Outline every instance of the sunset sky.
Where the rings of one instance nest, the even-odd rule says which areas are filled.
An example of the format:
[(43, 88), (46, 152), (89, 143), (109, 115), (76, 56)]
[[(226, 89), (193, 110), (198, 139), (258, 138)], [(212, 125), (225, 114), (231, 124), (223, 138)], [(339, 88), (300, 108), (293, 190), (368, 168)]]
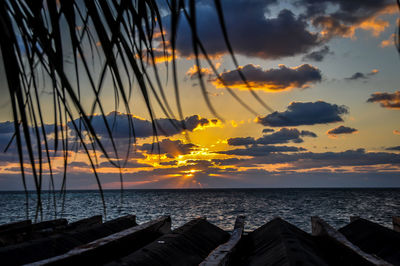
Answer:
[[(128, 160), (122, 169), (125, 188), (211, 188), (272, 187), (400, 187), (400, 58), (394, 43), (398, 8), (393, 0), (330, 0), (256, 1), (222, 1), (228, 35), (242, 72), (255, 92), (274, 112), (262, 106), (252, 95), (240, 77), (223, 40), (213, 1), (198, 1), (197, 12), (199, 36), (226, 86), (238, 95), (254, 112), (240, 105), (217, 78), (205, 60), (201, 60), (201, 69), (209, 98), (219, 117), (212, 113), (203, 98), (198, 78), (199, 69), (195, 65), (190, 30), (186, 21), (182, 20), (179, 26), (177, 44), (178, 79), (186, 130), (172, 127), (153, 97), (152, 102), (159, 130), (158, 140), (154, 139), (149, 115), (139, 89), (135, 86), (130, 104), (136, 136), (136, 144), (131, 143), (126, 111), (121, 104), (116, 111), (111, 79), (107, 80), (101, 96), (109, 123), (114, 125), (113, 133), (119, 155), (124, 159), (128, 145), (132, 146)], [(97, 189), (96, 181), (83, 149), (69, 151), (67, 189)], [(0, 190), (21, 190), (22, 186), (16, 147), (13, 143), (8, 151), (0, 154)], [(0, 129), (0, 150), (4, 151), (14, 131), (4, 71), (5, 66), (1, 66)], [(172, 55), (166, 57), (160, 51), (157, 64), (165, 91), (178, 123), (180, 119), (176, 107), (171, 66)], [(104, 188), (120, 188), (118, 169), (112, 166), (100, 151), (97, 167)], [(105, 146), (110, 148), (109, 156), (115, 159), (101, 116), (97, 115), (93, 119), (93, 125)], [(83, 106), (89, 110), (94, 101), (87, 80), (81, 79)], [(59, 187), (63, 171), (63, 159), (60, 151), (53, 159), (53, 169)], [(50, 106), (43, 106), (46, 120), (50, 127), (54, 115)], [(41, 96), (51, 102), (52, 97), (44, 84)], [(163, 21), (168, 39), (169, 15), (165, 12)], [(45, 181), (43, 187), (48, 189), (48, 168), (44, 167)], [(152, 149), (152, 143), (158, 141), (160, 150)], [(28, 174), (28, 187), (33, 188), (33, 181)], [(71, 130), (70, 141), (72, 147), (75, 139)], [(168, 72), (164, 61), (169, 61)]]

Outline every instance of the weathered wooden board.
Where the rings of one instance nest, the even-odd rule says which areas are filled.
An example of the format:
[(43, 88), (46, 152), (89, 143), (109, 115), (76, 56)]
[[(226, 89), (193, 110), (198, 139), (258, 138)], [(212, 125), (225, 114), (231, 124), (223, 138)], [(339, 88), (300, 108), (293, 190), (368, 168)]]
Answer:
[(92, 265), (103, 264), (106, 262), (130, 253), (147, 244), (163, 234), (170, 232), (171, 228), (171, 220), (169, 216), (165, 216), (153, 221), (142, 224), (96, 240), (84, 245), (77, 247), (62, 255), (30, 264), (31, 265)]
[(67, 231), (75, 230), (81, 228), (85, 228), (102, 223), (102, 217), (101, 215), (98, 215), (94, 216), (76, 221), (68, 224), (65, 229)]
[(396, 265), (400, 265), (400, 233), (393, 230), (389, 228), (385, 227), (373, 222), (361, 218), (337, 230), (341, 233), (353, 244), (359, 247), (363, 251), (370, 254), (374, 254), (379, 257), (391, 263)]
[(223, 266), (228, 265), (231, 260), (232, 254), (235, 252), (239, 242), (241, 240), (242, 234), (244, 230), (245, 216), (238, 216), (235, 222), (234, 229), (230, 238), (227, 242), (219, 246), (209, 254), (207, 258), (199, 265), (204, 266)]
[[(327, 223), (322, 219), (318, 217), (311, 217), (312, 227), (312, 235), (317, 236), (324, 237), (338, 245), (343, 249), (340, 253), (344, 254), (348, 254), (349, 257), (353, 262), (348, 264), (353, 264), (356, 259), (358, 264), (363, 265), (391, 265), (391, 264), (379, 258), (367, 253), (363, 251), (357, 246), (353, 244), (340, 232), (336, 230)], [(358, 219), (353, 222), (359, 222), (362, 219)]]
[(319, 253), (318, 246), (311, 235), (303, 231), (291, 224), (278, 217), (277, 217), (249, 234), (245, 239), (245, 244), (243, 244), (243, 254), (241, 262), (236, 265), (328, 265), (324, 258)]
[(53, 235), (37, 239), (31, 240), (21, 243), (0, 248), (0, 261), (2, 265), (19, 265), (41, 260), (63, 254), (76, 247), (90, 242), (136, 225), (136, 220), (134, 215), (128, 215), (105, 223), (66, 232), (59, 232)]
[(197, 265), (203, 261), (212, 250), (229, 239), (229, 233), (228, 233), (206, 221), (204, 218), (200, 218), (191, 221), (176, 229), (174, 231), (159, 238), (153, 242), (133, 253), (120, 259), (114, 261), (107, 265), (147, 265), (151, 266), (158, 265), (178, 265), (182, 266), (189, 265)]

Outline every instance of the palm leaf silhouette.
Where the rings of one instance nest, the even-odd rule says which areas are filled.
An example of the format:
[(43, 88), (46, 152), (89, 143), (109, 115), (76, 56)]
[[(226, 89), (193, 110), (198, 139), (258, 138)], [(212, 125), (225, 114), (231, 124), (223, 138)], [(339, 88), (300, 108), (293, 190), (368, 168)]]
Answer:
[[(52, 0), (42, 1), (13, 0), (0, 2), (0, 43), (11, 103), (15, 132), (10, 144), (15, 141), (19, 155), (20, 169), (27, 200), (27, 174), (32, 175), (37, 197), (36, 220), (42, 213), (42, 197), (44, 169), (47, 167), (51, 182), (50, 189), (55, 192), (52, 163), (52, 159), (58, 152), (62, 154), (64, 162), (61, 191), (65, 198), (69, 151), (82, 148), (85, 152), (97, 182), (105, 213), (104, 196), (100, 179), (96, 170), (98, 153), (104, 155), (111, 164), (120, 169), (121, 192), (123, 183), (121, 170), (129, 155), (129, 148), (125, 155), (119, 154), (113, 136), (113, 126), (106, 118), (104, 103), (101, 96), (105, 89), (105, 79), (111, 77), (115, 99), (115, 109), (124, 108), (129, 122), (129, 143), (135, 143), (135, 132), (131, 114), (130, 98), (134, 97), (132, 87), (136, 84), (144, 100), (148, 114), (152, 122), (153, 134), (157, 139), (158, 130), (163, 130), (154, 122), (156, 116), (152, 103), (153, 99), (167, 118), (175, 118), (176, 114), (172, 110), (161, 82), (155, 54), (156, 49), (161, 49), (165, 57), (172, 52), (172, 72), (178, 118), (184, 121), (179, 90), (176, 56), (176, 41), (179, 21), (185, 19), (189, 22), (196, 65), (200, 68), (200, 55), (206, 60), (218, 78), (219, 74), (210, 59), (197, 33), (195, 1), (173, 0), (163, 3), (152, 0), (131, 1), (127, 0), (94, 1), (90, 0), (75, 1), (71, 0), (59, 1)], [(108, 151), (92, 124), (92, 119), (97, 109), (103, 120), (112, 149)], [(238, 66), (226, 31), (220, 0), (215, 0), (215, 8), (227, 47), (236, 66)], [(81, 84), (83, 80), (87, 81), (89, 89), (94, 96), (90, 109), (84, 106)], [(201, 73), (198, 77), (205, 102), (213, 114), (219, 117), (207, 94)], [(52, 104), (40, 98), (40, 86), (47, 81), (51, 83), (45, 86), (51, 90)], [(52, 108), (53, 118), (49, 123), (54, 125), (51, 131), (46, 125), (43, 110), (44, 106)], [(169, 12), (170, 26), (167, 39), (161, 13)], [(231, 90), (227, 88), (230, 94), (242, 105), (252, 113), (256, 113)], [(77, 145), (71, 144), (69, 138), (69, 130), (73, 130)], [(266, 108), (271, 109), (252, 91), (253, 96)], [(160, 35), (158, 48), (154, 47), (155, 35)], [(185, 128), (184, 123), (178, 125), (171, 119), (172, 126)], [(246, 82), (245, 77), (241, 74), (242, 79)], [(168, 62), (166, 64), (168, 78)]]

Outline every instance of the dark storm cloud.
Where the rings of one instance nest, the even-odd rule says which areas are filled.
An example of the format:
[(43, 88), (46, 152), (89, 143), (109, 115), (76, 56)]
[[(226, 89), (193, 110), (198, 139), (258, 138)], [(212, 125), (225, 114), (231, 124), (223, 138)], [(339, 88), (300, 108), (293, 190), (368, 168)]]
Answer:
[[(320, 82), (322, 78), (320, 70), (312, 65), (306, 64), (291, 68), (284, 65), (279, 65), (279, 68), (275, 69), (270, 69), (264, 70), (259, 66), (249, 64), (240, 68), (240, 70), (245, 76), (247, 81), (253, 89), (268, 90), (276, 91), (297, 88), (308, 88), (312, 83)], [(246, 89), (247, 87), (239, 75), (239, 70), (233, 70), (221, 73), (220, 78), (224, 81), (224, 85), (217, 78), (213, 83), (218, 87), (224, 87), (241, 88)]]
[[(277, 1), (252, 1), (250, 5), (247, 1), (222, 1), (224, 16), (229, 38), (235, 53), (247, 56), (268, 59), (295, 55), (307, 52), (316, 46), (320, 44), (319, 35), (308, 30), (308, 25), (306, 21), (295, 16), (291, 11), (286, 9), (282, 10), (275, 16), (266, 16), (268, 13), (268, 6)], [(203, 1), (196, 5), (198, 34), (208, 54), (212, 56), (218, 56), (229, 52), (222, 37), (220, 26), (213, 1)], [(177, 49), (181, 56), (188, 57), (193, 56), (191, 31), (186, 19), (181, 19), (179, 29), (177, 40)], [(169, 28), (170, 21), (170, 17), (166, 16), (164, 24)]]
[(159, 153), (162, 154), (167, 154), (167, 156), (172, 157), (170, 158), (175, 157), (179, 155), (185, 154), (189, 154), (191, 151), (195, 150), (198, 146), (194, 144), (188, 143), (189, 144), (185, 144), (180, 140), (173, 140), (165, 139), (160, 142), (152, 144), (144, 144), (138, 148), (141, 150), (146, 151), (150, 153), (151, 152), (155, 154)]
[(358, 132), (358, 130), (354, 128), (348, 127), (342, 125), (335, 128), (331, 129), (327, 132), (328, 135), (332, 135), (347, 134), (352, 134)]
[[(161, 118), (154, 121), (156, 125), (158, 136), (171, 136), (184, 132), (183, 122), (187, 130), (192, 131), (199, 126), (204, 126), (217, 123), (218, 121), (214, 119), (211, 120), (203, 118), (197, 115), (193, 115), (184, 119), (183, 121), (172, 119), (165, 119)], [(127, 138), (134, 135), (132, 129), (130, 131), (130, 123), (126, 114), (116, 112), (112, 112), (105, 116), (115, 138)], [(151, 121), (136, 117), (131, 116), (135, 134), (137, 138), (144, 138), (154, 136), (153, 127)], [(92, 117), (92, 125), (99, 136), (108, 137), (107, 129), (104, 123), (103, 116), (97, 115)], [(71, 121), (68, 126), (72, 128)], [(76, 123), (80, 122), (78, 118), (75, 122)]]
[(288, 106), (286, 111), (280, 112), (276, 111), (264, 117), (259, 117), (257, 122), (265, 126), (279, 127), (286, 126), (313, 125), (318, 124), (324, 124), (343, 121), (341, 116), (348, 113), (348, 108), (345, 106), (339, 106), (335, 104), (327, 103), (323, 101), (319, 101), (315, 102), (293, 102)]
[(332, 52), (331, 52), (329, 47), (325, 45), (325, 46), (320, 49), (321, 50), (314, 51), (305, 55), (302, 60), (305, 61), (312, 61), (319, 62), (323, 61), (323, 60), (327, 55), (332, 54), (334, 53)]
[(355, 80), (364, 79), (364, 80), (369, 78), (374, 75), (378, 74), (380, 72), (377, 70), (372, 70), (372, 71), (368, 73), (364, 73), (358, 72), (355, 73), (351, 76), (344, 79), (350, 81)]
[(386, 148), (386, 150), (393, 151), (400, 151), (400, 146), (393, 146), (395, 147), (390, 147)]
[(385, 93), (378, 92), (371, 94), (370, 98), (366, 101), (373, 103), (373, 102), (380, 103), (381, 106), (385, 108), (398, 109), (400, 109), (400, 91), (396, 91), (393, 93), (389, 93), (383, 92)]

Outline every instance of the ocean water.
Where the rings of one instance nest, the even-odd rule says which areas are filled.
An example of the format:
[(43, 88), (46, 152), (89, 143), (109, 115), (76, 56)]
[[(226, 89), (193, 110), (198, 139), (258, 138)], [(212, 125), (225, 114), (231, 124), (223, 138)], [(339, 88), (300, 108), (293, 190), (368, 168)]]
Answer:
[[(175, 228), (194, 218), (202, 216), (212, 223), (226, 230), (232, 230), (235, 219), (238, 215), (246, 215), (245, 230), (254, 230), (273, 218), (278, 216), (306, 231), (311, 232), (310, 216), (319, 216), (337, 229), (347, 224), (351, 216), (360, 216), (390, 228), (392, 216), (400, 216), (400, 189), (341, 189), (218, 189), (154, 190), (124, 190), (122, 199), (120, 191), (104, 191), (106, 206), (106, 219), (108, 220), (129, 214), (136, 214), (138, 223), (145, 222), (163, 215), (171, 215), (173, 228)], [(63, 217), (71, 221), (105, 213), (98, 191), (71, 191), (67, 193), (64, 207), (62, 211), (61, 199), (56, 194), (57, 218)], [(28, 212), (29, 218), (34, 219), (36, 207), (36, 194), (30, 193), (29, 197), (29, 206), (27, 211), (24, 192), (0, 192), (0, 224), (26, 219)], [(55, 219), (54, 202), (48, 198), (49, 193), (43, 193), (43, 220)]]

